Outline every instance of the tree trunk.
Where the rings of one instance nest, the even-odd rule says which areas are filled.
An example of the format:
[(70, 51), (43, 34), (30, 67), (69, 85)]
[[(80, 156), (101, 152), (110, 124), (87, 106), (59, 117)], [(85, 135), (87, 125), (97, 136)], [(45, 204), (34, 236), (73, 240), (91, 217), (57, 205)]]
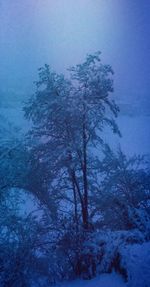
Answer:
[(88, 229), (89, 224), (88, 219), (88, 187), (87, 170), (87, 144), (86, 131), (85, 116), (84, 114), (83, 129), (83, 189), (84, 187), (83, 202), (84, 207), (83, 214), (83, 224), (85, 229)]
[(73, 188), (74, 203), (74, 208), (75, 222), (76, 232), (77, 234), (79, 229), (78, 214), (77, 201), (77, 197), (75, 184), (76, 183), (72, 182)]

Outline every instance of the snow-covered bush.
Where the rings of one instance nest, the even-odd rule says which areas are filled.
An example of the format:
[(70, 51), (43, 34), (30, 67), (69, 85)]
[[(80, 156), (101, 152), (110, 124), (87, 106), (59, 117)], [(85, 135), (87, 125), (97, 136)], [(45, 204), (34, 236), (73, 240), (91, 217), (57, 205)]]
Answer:
[(150, 285), (150, 243), (146, 241), (146, 243), (123, 246), (125, 247), (120, 250), (122, 258), (121, 261), (122, 267), (123, 265), (127, 272), (128, 283), (127, 286), (130, 287), (149, 287)]
[[(123, 250), (128, 250), (126, 249), (131, 248), (136, 244), (142, 244), (145, 240), (144, 235), (138, 230), (136, 229), (131, 231), (112, 231), (108, 230), (89, 233), (84, 241), (82, 245), (82, 249), (80, 255), (80, 259), (81, 277), (90, 279), (98, 274), (111, 272), (114, 270), (117, 272), (127, 281), (129, 276), (128, 267), (124, 260), (124, 254)], [(128, 258), (126, 255), (126, 260), (128, 263)]]

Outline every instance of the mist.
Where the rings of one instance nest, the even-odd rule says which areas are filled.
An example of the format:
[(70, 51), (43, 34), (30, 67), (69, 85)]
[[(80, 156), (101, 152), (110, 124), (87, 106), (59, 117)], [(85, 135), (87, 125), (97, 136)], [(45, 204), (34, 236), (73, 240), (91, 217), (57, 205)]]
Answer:
[[(1, 59), (0, 72), (1, 85), (0, 88), (1, 104), (3, 109), (2, 113), (9, 117), (10, 121), (17, 123), (21, 116), (20, 105), (34, 92), (35, 88), (34, 82), (37, 78), (37, 69), (47, 63), (55, 70), (59, 73), (63, 73), (67, 74), (66, 69), (71, 66), (82, 62), (87, 54), (93, 53), (99, 50), (102, 52), (102, 59), (103, 63), (110, 64), (115, 72), (114, 79), (114, 98), (120, 106), (121, 112), (120, 124), (125, 138), (121, 142), (127, 151), (129, 144), (131, 151), (141, 152), (141, 148), (147, 153), (149, 149), (150, 130), (148, 126), (150, 101), (149, 99), (150, 81), (150, 66), (148, 63), (150, 56), (150, 37), (149, 33), (150, 17), (150, 3), (146, 0), (142, 1), (100, 0), (84, 0), (80, 1), (66, 0), (32, 0), (20, 1), (0, 0), (0, 55)], [(16, 107), (10, 110), (8, 114), (6, 107)], [(134, 138), (128, 126), (134, 130)], [(21, 122), (22, 128), (25, 123), (22, 118)], [(143, 140), (141, 145), (141, 135)]]

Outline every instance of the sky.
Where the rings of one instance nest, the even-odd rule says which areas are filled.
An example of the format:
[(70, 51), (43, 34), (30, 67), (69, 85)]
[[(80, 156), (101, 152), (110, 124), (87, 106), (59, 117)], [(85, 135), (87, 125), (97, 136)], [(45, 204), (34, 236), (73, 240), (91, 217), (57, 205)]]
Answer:
[[(136, 152), (144, 151), (149, 153), (150, 131), (149, 119), (146, 114), (150, 115), (150, 40), (150, 0), (0, 0), (0, 96), (2, 96), (7, 100), (11, 96), (11, 100), (15, 102), (16, 98), (22, 100), (33, 93), (35, 86), (33, 82), (37, 79), (37, 69), (46, 63), (59, 73), (66, 73), (66, 69), (71, 66), (82, 62), (87, 54), (93, 53), (99, 50), (102, 52), (102, 63), (112, 65), (114, 72), (114, 96), (117, 102), (123, 104), (121, 112), (125, 106), (125, 113), (129, 112), (134, 112), (138, 120), (124, 117), (120, 119), (121, 130), (125, 136), (122, 143), (127, 151)], [(9, 117), (16, 123), (21, 120), (21, 111), (16, 108), (16, 112), (9, 110)], [(139, 117), (142, 112), (143, 117)]]
[(149, 63), (150, 55), (150, 35), (149, 31), (150, 21), (150, 0), (144, 0), (66, 0), (0, 0), (0, 68), (1, 90), (8, 90), (23, 93), (30, 92), (34, 87), (33, 82), (37, 77), (37, 69), (47, 62), (52, 68), (58, 72), (64, 72), (67, 67), (79, 63), (84, 60), (86, 54), (92, 53), (98, 50), (102, 51), (102, 59), (104, 63), (111, 64), (115, 72), (115, 93), (117, 98), (122, 101), (129, 103), (133, 101), (140, 100), (147, 102), (149, 98), (150, 82), (150, 67)]

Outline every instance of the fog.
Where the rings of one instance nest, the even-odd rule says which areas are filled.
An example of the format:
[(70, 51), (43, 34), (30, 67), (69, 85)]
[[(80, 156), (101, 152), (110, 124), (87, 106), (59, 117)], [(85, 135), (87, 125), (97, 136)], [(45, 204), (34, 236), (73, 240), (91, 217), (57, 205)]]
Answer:
[[(79, 63), (84, 60), (85, 56), (98, 50), (102, 51), (102, 61), (111, 65), (115, 71), (114, 82), (115, 91), (114, 96), (121, 109), (120, 128), (123, 130), (124, 138), (121, 142), (127, 151), (130, 144), (130, 150), (138, 152), (142, 150), (147, 153), (149, 149), (148, 145), (150, 137), (149, 118), (149, 112), (150, 102), (149, 98), (150, 84), (150, 67), (149, 63), (150, 55), (150, 36), (149, 32), (150, 20), (150, 2), (147, 0), (80, 0), (13, 0), (0, 0), (0, 77), (1, 81), (0, 90), (1, 101), (3, 102), (3, 113), (16, 123), (21, 117), (19, 103), (28, 97), (34, 91), (34, 86), (33, 81), (37, 79), (37, 69), (47, 62), (55, 71), (66, 73), (66, 67)], [(11, 110), (6, 109), (7, 106), (12, 106), (15, 102), (15, 109)], [(26, 123), (21, 120), (22, 126)]]

